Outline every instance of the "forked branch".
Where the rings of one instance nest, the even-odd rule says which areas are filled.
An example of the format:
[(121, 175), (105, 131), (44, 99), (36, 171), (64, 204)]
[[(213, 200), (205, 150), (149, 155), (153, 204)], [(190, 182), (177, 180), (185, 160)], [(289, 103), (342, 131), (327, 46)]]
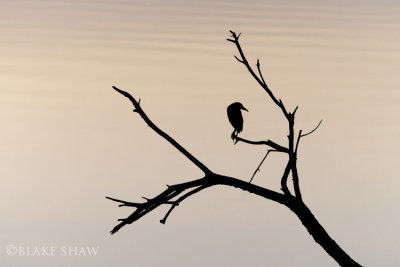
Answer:
[(256, 145), (264, 144), (269, 146), (275, 150), (288, 153), (289, 157), (287, 165), (281, 179), (281, 188), (285, 195), (289, 196), (293, 196), (290, 192), (288, 187), (287, 182), (290, 172), (292, 172), (293, 178), (293, 185), (295, 193), (295, 196), (301, 198), (301, 195), (297, 173), (296, 159), (294, 143), (294, 121), (295, 115), (298, 109), (298, 105), (292, 112), (287, 112), (287, 110), (281, 99), (277, 99), (265, 81), (260, 67), (260, 62), (257, 58), (256, 68), (257, 66), (258, 76), (252, 68), (249, 63), (246, 57), (240, 44), (239, 39), (240, 33), (238, 36), (234, 31), (230, 31), (232, 39), (226, 39), (235, 44), (238, 50), (240, 57), (241, 58), (235, 57), (239, 62), (245, 65), (250, 73), (260, 86), (264, 88), (264, 89), (272, 100), (282, 111), (284, 115), (288, 122), (289, 127), (288, 144), (287, 148), (283, 146), (277, 144), (269, 140), (265, 141), (251, 141), (238, 137), (237, 136), (236, 141), (241, 141), (249, 144)]
[(300, 130), (298, 135), (296, 145), (295, 152), (297, 155), (297, 152), (299, 144), (301, 138), (309, 135), (316, 131), (318, 129), (322, 122), (322, 119), (321, 119), (317, 126), (312, 130), (309, 132), (305, 134), (302, 133), (302, 130)]
[(276, 105), (281, 109), (285, 116), (287, 118), (289, 114), (286, 110), (286, 109), (281, 100), (281, 99), (278, 100), (268, 86), (265, 81), (261, 73), (259, 60), (257, 60), (257, 67), (260, 77), (256, 74), (250, 65), (244, 54), (244, 53), (239, 42), (240, 33), (237, 35), (234, 31), (230, 31), (232, 39), (228, 39), (226, 40), (235, 44), (238, 50), (240, 57), (239, 59), (236, 55), (235, 57), (238, 61), (246, 66), (248, 70), (254, 78), (260, 85), (265, 90)]
[(289, 201), (286, 196), (280, 193), (231, 177), (229, 177), (213, 173), (209, 173), (206, 177), (188, 182), (169, 186), (168, 188), (154, 198), (148, 199), (142, 203), (129, 202), (109, 197), (105, 197), (108, 199), (119, 203), (123, 203), (118, 206), (127, 206), (136, 208), (136, 210), (128, 217), (124, 219), (119, 219), (120, 223), (116, 226), (113, 229), (110, 233), (113, 234), (126, 225), (136, 221), (148, 213), (162, 205), (167, 204), (172, 205), (164, 217), (164, 218), (159, 221), (164, 224), (166, 220), (175, 207), (179, 205), (182, 201), (206, 188), (217, 185), (224, 185), (238, 188), (277, 202), (281, 204), (288, 205)]
[[(318, 244), (342, 266), (361, 266), (348, 255), (339, 246), (328, 234), (320, 224), (302, 200), (299, 184), (299, 179), (297, 169), (297, 151), (300, 138), (307, 136), (314, 132), (320, 126), (321, 122), (311, 131), (305, 134), (300, 131), (299, 132), (296, 144), (294, 144), (294, 122), (295, 114), (298, 108), (297, 106), (293, 112), (288, 112), (281, 99), (277, 99), (267, 85), (261, 72), (259, 60), (257, 60), (257, 65), (258, 76), (254, 71), (249, 64), (244, 54), (239, 42), (240, 34), (231, 31), (232, 39), (226, 39), (234, 43), (239, 51), (240, 57), (235, 57), (240, 63), (245, 65), (251, 74), (264, 89), (272, 100), (282, 111), (289, 124), (288, 145), (287, 147), (278, 144), (270, 140), (262, 141), (251, 141), (236, 136), (236, 142), (240, 141), (252, 145), (266, 145), (271, 148), (258, 166), (252, 177), (258, 172), (265, 159), (271, 151), (283, 152), (288, 154), (288, 161), (281, 179), (281, 189), (283, 193), (278, 192), (262, 187), (250, 183), (239, 179), (214, 173), (172, 138), (155, 125), (147, 116), (140, 106), (140, 100), (138, 101), (128, 93), (113, 86), (114, 90), (120, 93), (131, 101), (134, 107), (134, 112), (137, 112), (147, 124), (148, 126), (165, 139), (194, 164), (205, 173), (204, 177), (196, 180), (170, 186), (162, 192), (153, 198), (146, 198), (143, 203), (129, 202), (109, 197), (106, 198), (118, 203), (121, 208), (125, 206), (135, 208), (135, 211), (128, 217), (124, 219), (119, 219), (120, 223), (113, 228), (110, 234), (113, 234), (126, 225), (134, 222), (153, 210), (163, 205), (171, 205), (164, 217), (160, 222), (164, 224), (171, 213), (182, 201), (209, 187), (217, 185), (222, 185), (234, 187), (263, 197), (284, 205), (294, 212)], [(292, 194), (287, 185), (287, 179), (292, 172), (294, 194)]]
[[(137, 112), (148, 125), (156, 132), (170, 143), (197, 166), (205, 172), (205, 177), (199, 179), (184, 183), (170, 186), (164, 191), (152, 199), (144, 198), (146, 201), (142, 203), (130, 202), (109, 197), (107, 199), (120, 203), (119, 207), (133, 207), (137, 209), (128, 217), (124, 219), (119, 219), (120, 223), (112, 229), (111, 234), (115, 233), (124, 226), (132, 223), (139, 219), (151, 211), (162, 205), (167, 204), (172, 205), (164, 217), (160, 222), (165, 223), (168, 217), (175, 207), (179, 205), (182, 201), (206, 188), (219, 184), (236, 187), (241, 189), (275, 201), (282, 204), (287, 204), (286, 196), (280, 193), (248, 183), (232, 177), (228, 177), (216, 174), (210, 170), (171, 137), (155, 125), (147, 116), (141, 107), (139, 102), (127, 92), (113, 86), (113, 89), (120, 93), (129, 99), (135, 107), (134, 112)], [(267, 141), (260, 141), (260, 144), (268, 145), (282, 152), (287, 152), (287, 149), (269, 140)], [(240, 141), (248, 141), (243, 139)]]
[[(187, 190), (194, 188), (202, 188), (198, 191), (212, 185), (208, 183), (207, 178), (202, 178), (196, 180), (180, 184), (170, 186), (164, 191), (155, 197), (151, 199), (146, 199), (146, 201), (142, 203), (129, 202), (109, 197), (106, 197), (107, 199), (121, 203), (120, 207), (125, 206), (135, 207), (136, 209), (130, 216), (124, 219), (118, 219), (122, 222), (114, 227), (110, 233), (113, 234), (117, 232), (121, 228), (126, 225), (134, 222), (161, 205), (165, 204), (169, 204), (173, 207), (177, 206), (184, 199), (179, 199), (175, 201), (173, 199), (181, 194)], [(163, 220), (165, 221), (169, 214), (172, 210), (172, 207)]]

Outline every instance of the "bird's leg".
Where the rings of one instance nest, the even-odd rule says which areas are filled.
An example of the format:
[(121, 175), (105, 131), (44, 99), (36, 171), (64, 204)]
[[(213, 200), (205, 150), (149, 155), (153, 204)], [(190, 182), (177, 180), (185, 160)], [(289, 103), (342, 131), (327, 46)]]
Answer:
[(231, 139), (234, 140), (236, 139), (237, 135), (237, 134), (236, 130), (234, 130), (231, 135)]

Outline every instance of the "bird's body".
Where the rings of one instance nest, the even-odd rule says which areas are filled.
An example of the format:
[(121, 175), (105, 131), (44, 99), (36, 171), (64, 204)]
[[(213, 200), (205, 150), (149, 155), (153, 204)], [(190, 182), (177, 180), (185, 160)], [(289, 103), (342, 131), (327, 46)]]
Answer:
[(243, 129), (243, 119), (241, 111), (242, 109), (248, 111), (241, 103), (237, 102), (234, 103), (228, 106), (227, 111), (228, 118), (230, 122), (234, 129), (232, 133), (231, 138), (234, 139)]

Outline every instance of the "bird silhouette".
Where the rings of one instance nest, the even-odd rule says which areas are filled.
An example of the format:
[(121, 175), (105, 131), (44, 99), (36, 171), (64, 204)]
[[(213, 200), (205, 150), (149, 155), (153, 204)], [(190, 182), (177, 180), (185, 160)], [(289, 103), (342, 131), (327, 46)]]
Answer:
[(236, 102), (234, 103), (233, 103), (227, 107), (227, 112), (228, 118), (230, 122), (234, 129), (234, 130), (231, 135), (232, 140), (234, 140), (237, 136), (243, 129), (243, 119), (241, 111), (242, 110), (248, 111), (241, 103), (237, 102)]

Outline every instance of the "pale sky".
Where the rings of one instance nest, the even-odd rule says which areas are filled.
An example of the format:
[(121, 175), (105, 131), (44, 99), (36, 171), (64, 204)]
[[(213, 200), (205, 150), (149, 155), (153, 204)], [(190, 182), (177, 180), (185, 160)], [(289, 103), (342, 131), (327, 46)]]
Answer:
[[(296, 216), (285, 207), (239, 190), (221, 187), (210, 188), (192, 197), (175, 209), (165, 225), (158, 223), (168, 209), (164, 206), (110, 237), (109, 232), (117, 223), (117, 219), (128, 217), (132, 209), (119, 207), (103, 197), (109, 196), (131, 201), (141, 201), (142, 196), (153, 197), (165, 189), (165, 185), (196, 179), (202, 175), (192, 164), (144, 124), (127, 100), (110, 89), (113, 84), (141, 99), (142, 107), (153, 121), (215, 172), (248, 180), (266, 152), (266, 148), (232, 143), (230, 136), (232, 129), (226, 116), (226, 106), (240, 100), (247, 108), (242, 136), (251, 139), (269, 139), (285, 144), (287, 129), (284, 118), (243, 66), (234, 59), (235, 47), (226, 40), (231, 29), (242, 33), (241, 42), (248, 59), (254, 64), (260, 59), (265, 79), (276, 95), (291, 109), (298, 105), (296, 129), (310, 130), (323, 118), (321, 128), (301, 143), (298, 166), (303, 199), (333, 239), (358, 262), (366, 266), (397, 266), (400, 243), (399, 181), (397, 172), (400, 144), (399, 78), (400, 68), (400, 4), (395, 1), (219, 1), (149, 0), (145, 1), (45, 0), (36, 1), (4, 0), (0, 2), (0, 121), (1, 201), (0, 205), (2, 234), (0, 260), (6, 266), (254, 266), (338, 266), (313, 240)], [(100, 247), (97, 256), (7, 256), (7, 248), (11, 245), (18, 247)], [(253, 182), (278, 191), (286, 158), (271, 154)]]

